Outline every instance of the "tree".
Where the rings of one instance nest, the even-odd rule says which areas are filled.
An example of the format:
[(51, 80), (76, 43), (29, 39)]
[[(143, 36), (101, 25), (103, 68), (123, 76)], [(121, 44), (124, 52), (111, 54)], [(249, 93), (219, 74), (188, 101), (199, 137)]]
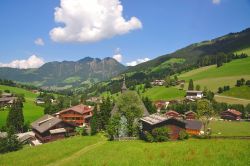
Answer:
[(154, 139), (155, 142), (163, 142), (168, 140), (169, 138), (169, 129), (166, 127), (158, 127), (160, 128), (156, 128), (152, 130), (152, 135)]
[(238, 87), (242, 86), (242, 81), (241, 80), (237, 80), (236, 85)]
[(177, 81), (178, 81), (178, 79), (177, 75), (174, 75), (174, 80)]
[(184, 88), (184, 83), (181, 83), (180, 85), (180, 89), (183, 90)]
[(7, 128), (13, 128), (13, 129), (15, 133), (19, 132), (22, 132), (23, 130), (24, 122), (23, 109), (22, 111), (23, 106), (23, 102), (22, 104), (21, 100), (18, 99), (14, 101), (12, 105), (8, 115), (7, 118), (6, 124)]
[(201, 88), (200, 85), (197, 84), (195, 89), (198, 91), (200, 91)]
[(250, 80), (247, 80), (246, 83), (247, 86), (250, 86)]
[(100, 118), (101, 116), (100, 123), (100, 129), (106, 129), (106, 125), (107, 125), (111, 116), (111, 112), (113, 107), (113, 105), (111, 101), (109, 95), (107, 98), (103, 98), (102, 101), (102, 103), (100, 105)]
[(59, 111), (58, 107), (55, 105), (50, 104), (52, 103), (47, 103), (44, 109), (44, 114), (50, 114), (51, 115)]
[(142, 100), (149, 113), (152, 114), (157, 112), (157, 108), (156, 107), (151, 100), (147, 97), (142, 97)]
[(111, 118), (107, 127), (107, 131), (109, 138), (109, 140), (114, 140), (115, 137), (119, 137), (119, 130), (121, 126), (120, 123), (120, 119), (121, 119), (119, 114), (114, 115), (112, 118)]
[(192, 79), (190, 79), (188, 87), (188, 90), (194, 90), (194, 84)]
[(203, 100), (199, 100), (197, 103), (197, 112), (198, 118), (202, 121), (204, 128), (204, 135), (207, 136), (208, 136), (208, 127), (210, 120), (214, 113), (212, 105), (208, 100), (204, 99)]
[(212, 101), (214, 98), (214, 93), (212, 91), (208, 91), (206, 97), (209, 101)]
[(90, 121), (91, 135), (95, 135), (98, 131), (98, 118), (97, 105), (94, 107), (93, 114), (93, 115)]
[(171, 85), (171, 80), (170, 76), (167, 76), (165, 79), (165, 85), (166, 87), (170, 87)]
[(147, 80), (145, 83), (144, 87), (147, 89), (149, 88), (153, 88), (152, 87), (151, 83)]
[(245, 84), (245, 80), (246, 79), (242, 78), (241, 78), (240, 82), (241, 80), (241, 85), (244, 85)]
[(218, 88), (218, 93), (223, 93), (223, 88), (221, 87)]

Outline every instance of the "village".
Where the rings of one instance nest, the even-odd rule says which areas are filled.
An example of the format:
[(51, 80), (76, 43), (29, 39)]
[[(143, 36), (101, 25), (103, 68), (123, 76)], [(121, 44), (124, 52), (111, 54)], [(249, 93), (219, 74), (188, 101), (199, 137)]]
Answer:
[[(151, 137), (155, 131), (160, 128), (164, 128), (167, 129), (168, 140), (178, 140), (185, 139), (189, 137), (201, 137), (205, 135), (211, 135), (212, 129), (205, 126), (209, 120), (218, 121), (242, 121), (242, 113), (234, 109), (228, 109), (221, 112), (220, 116), (215, 117), (212, 115), (207, 117), (205, 122), (202, 118), (207, 115), (198, 115), (198, 113), (191, 110), (183, 110), (183, 114), (171, 109), (168, 109), (171, 105), (180, 102), (175, 100), (166, 101), (162, 100), (155, 101), (153, 104), (156, 109), (155, 113), (150, 114), (151, 111), (147, 109), (139, 97), (137, 105), (141, 105), (142, 114), (141, 114), (133, 119), (134, 122), (139, 123), (138, 135), (129, 133), (125, 128), (128, 123), (124, 112), (121, 112), (121, 105), (114, 103), (112, 110), (110, 113), (110, 118), (114, 117), (118, 114), (120, 114), (120, 118), (118, 126), (114, 126), (118, 131), (109, 137), (111, 141), (113, 140), (142, 139), (148, 141), (154, 141), (147, 138), (150, 133)], [(91, 128), (91, 121), (96, 111), (100, 111), (100, 104), (102, 103), (102, 99), (97, 97), (92, 97), (86, 101), (93, 104), (91, 105), (79, 104), (62, 110), (51, 115), (46, 114), (30, 124), (31, 126), (31, 130), (24, 133), (18, 133), (16, 134), (19, 141), (23, 144), (28, 144), (32, 146), (35, 146), (65, 138), (77, 135), (79, 135), (78, 131), (81, 129), (89, 136), (93, 132)], [(187, 90), (186, 92), (185, 101), (195, 102), (204, 98), (203, 92), (195, 90)], [(11, 107), (11, 106), (17, 98), (12, 93), (3, 93), (0, 99), (1, 107)], [(121, 95), (123, 95), (132, 92), (126, 87), (125, 76), (121, 88)], [(34, 102), (39, 105), (45, 103), (42, 98), (37, 98)], [(136, 112), (138, 108), (135, 107), (137, 106), (127, 109), (130, 113)], [(8, 137), (6, 132), (0, 132), (0, 138)], [(156, 80), (154, 84), (156, 86), (162, 86), (161, 81)], [(51, 99), (51, 104), (57, 101)], [(122, 101), (127, 104), (131, 101)], [(95, 129), (97, 132), (102, 130)]]

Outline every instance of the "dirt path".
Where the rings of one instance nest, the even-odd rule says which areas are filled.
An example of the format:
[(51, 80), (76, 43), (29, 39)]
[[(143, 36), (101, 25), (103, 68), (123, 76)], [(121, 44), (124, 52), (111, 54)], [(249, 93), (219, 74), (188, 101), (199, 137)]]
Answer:
[(91, 150), (92, 150), (106, 143), (106, 141), (100, 141), (100, 142), (90, 145), (74, 153), (67, 157), (62, 159), (49, 164), (46, 166), (53, 166), (68, 165), (66, 164), (73, 160), (78, 158)]

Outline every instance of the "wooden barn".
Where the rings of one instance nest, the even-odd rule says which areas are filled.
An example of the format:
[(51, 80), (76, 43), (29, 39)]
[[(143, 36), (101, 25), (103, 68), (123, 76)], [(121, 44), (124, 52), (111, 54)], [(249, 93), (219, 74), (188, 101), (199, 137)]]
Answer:
[(164, 114), (168, 117), (180, 118), (181, 116), (178, 112), (171, 110), (168, 111)]
[(186, 132), (190, 135), (199, 135), (203, 125), (202, 126), (202, 122), (198, 120), (184, 120), (184, 121), (186, 124), (185, 129), (186, 127)]
[(224, 111), (220, 114), (221, 118), (221, 119), (230, 120), (240, 120), (241, 119), (242, 113), (236, 110), (232, 109), (227, 109), (229, 110)]
[(185, 130), (185, 125), (186, 125), (184, 121), (176, 119), (177, 118), (169, 117), (162, 116), (155, 114), (145, 117), (141, 118), (142, 128), (142, 132), (146, 132), (146, 131), (151, 133), (153, 129), (165, 126), (165, 127), (169, 128), (170, 132), (169, 130), (170, 139), (175, 140), (179, 138), (179, 135), (180, 131)]
[(81, 104), (70, 108), (68, 108), (59, 112), (55, 114), (55, 116), (64, 121), (73, 123), (77, 125), (78, 126), (82, 126), (84, 125), (89, 126), (90, 119), (92, 116), (93, 115), (93, 111), (94, 107), (93, 106), (89, 106)]
[(43, 143), (44, 143), (57, 140), (60, 139), (62, 139), (68, 136), (71, 136), (75, 134), (75, 127), (77, 127), (73, 124), (68, 123), (58, 118), (54, 117), (50, 115), (45, 115), (39, 119), (35, 121), (31, 124), (32, 130), (35, 133), (35, 137), (40, 141)]
[(197, 118), (197, 114), (196, 113), (192, 111), (189, 111), (185, 113), (185, 119), (188, 120), (193, 120)]

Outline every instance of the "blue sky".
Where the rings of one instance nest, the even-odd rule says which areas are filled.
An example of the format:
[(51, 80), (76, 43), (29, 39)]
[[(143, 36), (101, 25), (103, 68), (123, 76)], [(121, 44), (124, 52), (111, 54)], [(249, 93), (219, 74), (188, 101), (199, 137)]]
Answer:
[[(7, 64), (14, 60), (28, 59), (31, 55), (35, 55), (47, 62), (51, 61), (78, 60), (87, 56), (100, 58), (111, 57), (115, 54), (121, 54), (123, 64), (141, 59), (147, 58), (152, 59), (163, 54), (170, 53), (178, 49), (193, 43), (211, 39), (232, 32), (240, 31), (246, 28), (250, 27), (250, 0), (154, 0), (120, 0), (123, 9), (121, 17), (125, 19), (119, 28), (114, 28), (115, 23), (108, 18), (118, 18), (111, 13), (112, 17), (110, 15), (109, 2), (117, 3), (119, 0), (102, 0), (101, 7), (104, 7), (109, 13), (107, 20), (100, 21), (99, 15), (95, 15), (95, 12), (88, 11), (91, 7), (82, 10), (80, 5), (72, 9), (68, 9), (67, 5), (71, 5), (69, 0), (12, 0), (0, 0), (0, 64)], [(97, 34), (95, 38), (91, 37), (91, 32), (87, 38), (84, 32), (81, 37), (79, 30), (85, 27), (86, 23), (92, 23), (97, 26), (101, 33)], [(55, 22), (55, 7), (60, 7), (65, 14), (60, 17), (61, 23)], [(52, 36), (51, 34), (53, 29), (57, 27), (63, 27), (66, 21), (71, 30), (64, 30), (64, 36), (60, 34), (57, 28)], [(91, 4), (86, 4), (87, 0), (76, 0), (84, 6)], [(34, 42), (39, 38), (43, 39), (37, 44)], [(64, 6), (60, 6), (60, 1), (65, 1)], [(74, 19), (71, 14), (66, 14), (74, 12)], [(94, 10), (99, 10), (94, 6), (92, 6)], [(131, 17), (136, 17), (132, 22)]]

